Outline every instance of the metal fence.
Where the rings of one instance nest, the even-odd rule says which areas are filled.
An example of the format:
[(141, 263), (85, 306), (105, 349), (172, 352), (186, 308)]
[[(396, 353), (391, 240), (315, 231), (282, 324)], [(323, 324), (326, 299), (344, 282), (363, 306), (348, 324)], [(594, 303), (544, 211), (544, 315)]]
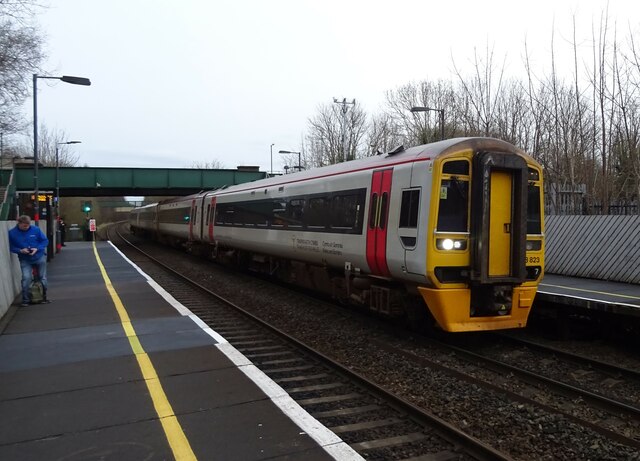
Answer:
[(545, 256), (545, 271), (549, 273), (630, 283), (640, 284), (640, 215), (630, 216), (570, 216), (548, 215), (545, 220), (546, 251)]

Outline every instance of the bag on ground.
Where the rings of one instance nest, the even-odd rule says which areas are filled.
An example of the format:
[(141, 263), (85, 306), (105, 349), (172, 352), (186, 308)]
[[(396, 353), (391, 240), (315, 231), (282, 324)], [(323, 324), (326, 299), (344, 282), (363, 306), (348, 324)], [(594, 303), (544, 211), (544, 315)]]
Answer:
[(44, 288), (42, 282), (38, 280), (33, 280), (30, 286), (30, 295), (32, 303), (42, 303), (44, 299)]

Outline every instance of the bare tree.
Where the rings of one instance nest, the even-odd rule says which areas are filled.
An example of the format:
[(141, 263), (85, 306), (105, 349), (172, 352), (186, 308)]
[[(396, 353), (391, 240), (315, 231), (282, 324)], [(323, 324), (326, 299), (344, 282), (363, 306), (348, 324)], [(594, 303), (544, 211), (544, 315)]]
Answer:
[(401, 126), (398, 125), (390, 115), (386, 113), (382, 113), (372, 117), (368, 134), (368, 143), (372, 154), (385, 153), (402, 144), (405, 139)]
[[(367, 130), (366, 114), (358, 102), (346, 113), (346, 125), (342, 120), (343, 115), (339, 107), (335, 104), (331, 105), (322, 104), (318, 108), (317, 114), (309, 119), (309, 127), (306, 139), (307, 150), (304, 161), (311, 167), (318, 167), (338, 163), (344, 161), (344, 144), (347, 149), (346, 158), (354, 159), (369, 155), (369, 146), (365, 146), (365, 137)], [(343, 144), (343, 134), (347, 141)], [(347, 133), (342, 133), (345, 128)]]
[(225, 166), (223, 162), (217, 159), (212, 159), (211, 162), (193, 162), (191, 166), (191, 168), (200, 169), (225, 169)]
[[(79, 160), (78, 154), (74, 153), (72, 146), (64, 143), (70, 140), (65, 131), (61, 130), (50, 130), (46, 125), (41, 124), (38, 131), (38, 154), (39, 162), (45, 166), (55, 166), (56, 162), (56, 146), (58, 150), (58, 158), (59, 166), (76, 166)], [(30, 133), (27, 140), (20, 145), (16, 151), (16, 155), (24, 157), (33, 157), (33, 138)]]
[[(445, 110), (445, 138), (454, 136), (458, 130), (456, 123), (456, 104), (455, 91), (450, 82), (441, 80), (434, 82), (426, 81), (406, 84), (386, 93), (386, 112), (393, 123), (396, 142), (402, 138), (402, 143), (409, 145), (416, 145), (430, 143), (440, 139), (440, 120), (438, 110)], [(437, 110), (421, 113), (411, 113), (410, 109), (417, 106), (433, 108)]]
[(491, 136), (495, 129), (495, 112), (502, 90), (506, 56), (498, 73), (497, 80), (495, 76), (496, 66), (494, 59), (494, 50), (490, 48), (487, 42), (484, 59), (479, 57), (476, 49), (474, 49), (474, 74), (471, 78), (464, 77), (454, 62), (453, 64), (464, 94), (468, 97), (467, 101), (474, 110), (466, 113), (467, 123), (473, 128), (477, 129), (478, 133), (484, 136)]
[(31, 0), (0, 0), (0, 130), (4, 133), (15, 133), (25, 126), (20, 111), (20, 107), (28, 95), (30, 89), (31, 75), (37, 68), (44, 58), (44, 54), (42, 50), (43, 40), (41, 35), (36, 26), (31, 24), (37, 3)]

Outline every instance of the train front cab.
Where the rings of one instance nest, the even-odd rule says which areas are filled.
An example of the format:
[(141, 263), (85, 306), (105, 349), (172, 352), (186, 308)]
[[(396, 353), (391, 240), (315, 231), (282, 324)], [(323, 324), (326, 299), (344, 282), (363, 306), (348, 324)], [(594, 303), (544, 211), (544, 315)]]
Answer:
[(442, 156), (434, 161), (432, 191), (433, 200), (429, 218), (429, 240), (427, 246), (427, 276), (432, 286), (419, 288), (420, 293), (440, 327), (451, 332), (520, 328), (525, 326), (544, 267), (542, 176), (541, 167), (531, 159), (513, 152), (468, 150)]

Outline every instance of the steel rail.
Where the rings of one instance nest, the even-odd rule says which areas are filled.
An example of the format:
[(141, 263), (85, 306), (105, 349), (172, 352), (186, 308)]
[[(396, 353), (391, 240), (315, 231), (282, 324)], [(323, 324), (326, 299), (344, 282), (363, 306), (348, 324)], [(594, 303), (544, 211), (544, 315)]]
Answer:
[(633, 447), (640, 450), (640, 441), (628, 437), (571, 414), (519, 394), (518, 393), (501, 387), (495, 384), (489, 383), (481, 379), (425, 358), (408, 351), (400, 349), (378, 341), (375, 341), (378, 347), (392, 354), (395, 354), (426, 367), (436, 370), (448, 375), (498, 394), (505, 394), (511, 399), (521, 403), (531, 405), (540, 408), (549, 413), (560, 415), (577, 424), (590, 429), (599, 434), (623, 444)]
[(632, 369), (621, 367), (601, 361), (546, 345), (529, 340), (514, 337), (507, 334), (495, 333), (493, 334), (500, 339), (513, 343), (523, 345), (531, 348), (560, 356), (576, 363), (586, 365), (600, 372), (622, 376), (640, 381), (640, 372)]
[(356, 372), (337, 362), (321, 352), (307, 345), (267, 322), (259, 318), (232, 302), (208, 289), (197, 282), (186, 277), (137, 247), (116, 230), (117, 235), (132, 248), (145, 256), (159, 266), (198, 289), (234, 309), (278, 336), (291, 343), (304, 352), (330, 367), (334, 368), (340, 373), (397, 409), (404, 412), (421, 425), (433, 427), (441, 437), (454, 445), (462, 446), (469, 455), (479, 460), (495, 460), (514, 461), (511, 457), (495, 449), (429, 412), (386, 390), (377, 384)]
[(587, 390), (576, 387), (503, 362), (490, 358), (463, 348), (439, 341), (433, 340), (437, 344), (469, 358), (483, 363), (495, 371), (503, 373), (512, 373), (522, 380), (531, 384), (541, 384), (546, 385), (568, 397), (579, 397), (584, 399), (594, 405), (610, 413), (614, 413), (621, 412), (635, 418), (640, 418), (640, 408), (605, 397)]

